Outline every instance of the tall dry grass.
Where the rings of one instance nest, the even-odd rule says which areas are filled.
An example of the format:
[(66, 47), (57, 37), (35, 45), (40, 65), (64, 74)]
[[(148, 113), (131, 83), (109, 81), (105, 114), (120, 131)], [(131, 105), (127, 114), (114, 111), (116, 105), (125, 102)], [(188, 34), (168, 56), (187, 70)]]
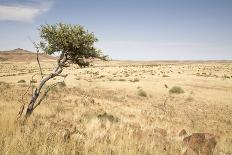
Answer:
[[(188, 134), (196, 132), (211, 133), (217, 136), (217, 144), (213, 154), (232, 154), (232, 134), (231, 130), (232, 126), (232, 111), (230, 91), (230, 87), (231, 81), (225, 80), (201, 77), (193, 75), (194, 72), (188, 68), (193, 67), (201, 71), (198, 66), (175, 66), (165, 65), (163, 66), (153, 66), (97, 68), (84, 69), (81, 71), (73, 69), (67, 71), (70, 75), (66, 85), (60, 89), (54, 89), (45, 100), (34, 112), (31, 118), (26, 122), (16, 121), (17, 113), (21, 104), (20, 102), (21, 96), (27, 87), (28, 80), (31, 76), (26, 77), (26, 84), (17, 83), (22, 77), (20, 76), (14, 79), (10, 77), (1, 77), (7, 82), (0, 82), (0, 154), (16, 155), (21, 154), (110, 154), (147, 154), (156, 155), (182, 154), (184, 146), (182, 143), (182, 137), (178, 136), (179, 131), (185, 129)], [(169, 93), (164, 83), (171, 87), (175, 85), (181, 86), (186, 93), (177, 94)], [(141, 97), (138, 93), (139, 89), (146, 90), (146, 97)], [(30, 91), (23, 101), (27, 102), (30, 98)], [(167, 73), (170, 77), (162, 77), (161, 71)], [(135, 78), (139, 78), (138, 82), (129, 82)], [(126, 79), (125, 81), (113, 80), (121, 78)], [(82, 78), (75, 80), (76, 74)], [(125, 73), (131, 75), (128, 77), (124, 77)], [(189, 69), (181, 69), (185, 67)]]

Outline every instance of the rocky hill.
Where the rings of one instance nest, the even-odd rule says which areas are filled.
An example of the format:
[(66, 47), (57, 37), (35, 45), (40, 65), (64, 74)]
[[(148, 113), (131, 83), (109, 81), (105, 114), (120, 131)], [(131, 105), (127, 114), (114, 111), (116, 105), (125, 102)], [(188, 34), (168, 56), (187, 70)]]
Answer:
[[(31, 62), (36, 61), (36, 53), (34, 52), (29, 51), (19, 48), (16, 49), (7, 51), (0, 51), (0, 62), (10, 61), (21, 62)], [(44, 54), (39, 54), (39, 57), (40, 61), (53, 61), (57, 59), (55, 57)]]

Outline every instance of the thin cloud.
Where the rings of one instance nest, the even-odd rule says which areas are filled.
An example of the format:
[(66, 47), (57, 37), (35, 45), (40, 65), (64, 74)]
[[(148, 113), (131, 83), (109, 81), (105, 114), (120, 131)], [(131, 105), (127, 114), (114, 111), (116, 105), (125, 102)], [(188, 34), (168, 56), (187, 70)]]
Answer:
[(53, 1), (30, 1), (30, 3), (21, 3), (7, 4), (0, 4), (0, 21), (16, 21), (29, 22), (33, 21), (36, 17), (43, 13), (47, 11), (51, 8)]

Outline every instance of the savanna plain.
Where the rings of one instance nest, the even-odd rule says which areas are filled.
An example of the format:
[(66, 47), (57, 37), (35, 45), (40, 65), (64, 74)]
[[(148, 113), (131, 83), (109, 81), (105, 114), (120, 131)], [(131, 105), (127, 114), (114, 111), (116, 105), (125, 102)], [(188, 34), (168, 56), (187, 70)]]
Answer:
[[(17, 119), (17, 115), (22, 104), (30, 101), (32, 90), (38, 84), (41, 77), (36, 59), (36, 55), (23, 50), (15, 50), (13, 51), (0, 53), (0, 154), (8, 155), (15, 154), (83, 154), (135, 155), (140, 154), (147, 155), (202, 154), (209, 154), (232, 155), (232, 62), (228, 61), (132, 61), (94, 61), (93, 66), (86, 68), (80, 68), (76, 65), (72, 65), (61, 74), (67, 74), (67, 78), (59, 77), (54, 78), (45, 86), (58, 82), (58, 85), (50, 90), (44, 100), (34, 111), (30, 118), (23, 122)], [(41, 66), (44, 73), (49, 74), (53, 69), (56, 63), (56, 58), (40, 55)]]

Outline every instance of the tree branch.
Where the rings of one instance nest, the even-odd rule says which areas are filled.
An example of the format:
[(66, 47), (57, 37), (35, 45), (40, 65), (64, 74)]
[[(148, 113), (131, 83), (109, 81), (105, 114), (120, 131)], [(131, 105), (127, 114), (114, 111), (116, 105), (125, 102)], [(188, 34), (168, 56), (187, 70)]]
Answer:
[(37, 55), (37, 62), (39, 66), (41, 77), (42, 78), (43, 78), (43, 74), (42, 70), (39, 59), (39, 49), (38, 45), (34, 42), (33, 43), (36, 49)]
[(37, 104), (34, 105), (33, 110), (39, 105), (40, 105), (40, 104), (45, 98), (50, 90), (56, 86), (59, 82), (56, 83), (51, 85), (50, 85), (44, 93), (40, 99), (37, 103)]
[(31, 81), (32, 81), (35, 75), (37, 75), (37, 73), (33, 75), (32, 76), (30, 82), (30, 84), (23, 95), (22, 94), (21, 101), (22, 104), (18, 113), (17, 116), (18, 119), (21, 117), (25, 107), (24, 98), (24, 97), (28, 92), (28, 91), (32, 85)]
[[(41, 90), (46, 82), (50, 80), (52, 78), (56, 76), (59, 76), (60, 74), (63, 70), (63, 66), (67, 60), (67, 58), (64, 52), (63, 51), (57, 61), (57, 66), (54, 70), (53, 72), (46, 76), (44, 76), (40, 82), (39, 86), (35, 89), (30, 102), (27, 109), (26, 114), (26, 118), (31, 115), (31, 114), (33, 111), (38, 105), (36, 107), (35, 105), (36, 101), (38, 98), (41, 92)], [(41, 98), (44, 98), (46, 95), (47, 94), (45, 91), (45, 96), (43, 94), (43, 97)], [(40, 102), (42, 102), (43, 99), (38, 103), (40, 104)], [(64, 78), (66, 77), (65, 75)]]

